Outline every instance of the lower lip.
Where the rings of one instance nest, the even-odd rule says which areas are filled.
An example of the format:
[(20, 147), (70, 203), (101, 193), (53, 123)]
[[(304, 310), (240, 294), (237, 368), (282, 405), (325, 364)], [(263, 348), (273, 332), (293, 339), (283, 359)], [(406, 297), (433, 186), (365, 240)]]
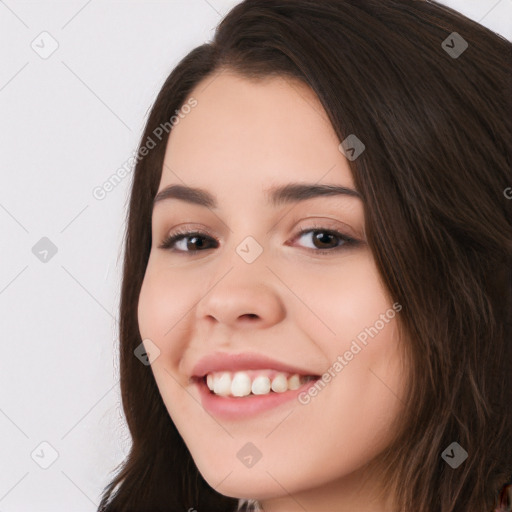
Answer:
[(258, 414), (275, 408), (285, 403), (297, 398), (299, 394), (306, 391), (316, 383), (319, 379), (309, 381), (295, 390), (289, 390), (281, 393), (271, 392), (265, 395), (249, 395), (245, 397), (227, 397), (216, 395), (210, 391), (206, 384), (205, 378), (196, 380), (195, 384), (199, 390), (201, 402), (205, 410), (215, 416), (231, 420), (236, 420), (254, 416)]

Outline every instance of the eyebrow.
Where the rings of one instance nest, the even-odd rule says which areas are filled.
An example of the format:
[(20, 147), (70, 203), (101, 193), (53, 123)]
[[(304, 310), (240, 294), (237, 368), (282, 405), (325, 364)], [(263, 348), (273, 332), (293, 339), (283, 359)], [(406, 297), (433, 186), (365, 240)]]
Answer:
[[(317, 184), (291, 183), (286, 185), (277, 187), (273, 187), (265, 191), (269, 199), (270, 204), (275, 207), (284, 204), (302, 201), (316, 197), (342, 195), (362, 199), (360, 193), (351, 188), (337, 185)], [(156, 204), (169, 199), (178, 199), (189, 203), (214, 209), (218, 207), (215, 197), (209, 192), (203, 189), (176, 184), (168, 186), (157, 193), (153, 201), (153, 209)]]

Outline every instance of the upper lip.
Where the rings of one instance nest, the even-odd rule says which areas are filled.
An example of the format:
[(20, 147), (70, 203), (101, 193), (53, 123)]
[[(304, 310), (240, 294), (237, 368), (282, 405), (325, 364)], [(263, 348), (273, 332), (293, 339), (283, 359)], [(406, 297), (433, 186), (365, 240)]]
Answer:
[(205, 356), (198, 361), (193, 368), (191, 376), (201, 378), (210, 373), (222, 371), (235, 371), (265, 369), (271, 369), (292, 374), (306, 375), (316, 375), (309, 370), (292, 366), (272, 359), (266, 356), (253, 353), (236, 353), (234, 354), (218, 352)]

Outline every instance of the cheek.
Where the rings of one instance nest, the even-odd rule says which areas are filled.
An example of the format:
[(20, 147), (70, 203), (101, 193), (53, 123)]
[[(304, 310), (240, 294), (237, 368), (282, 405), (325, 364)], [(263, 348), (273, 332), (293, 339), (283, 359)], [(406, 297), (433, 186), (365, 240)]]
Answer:
[[(336, 376), (326, 385), (331, 389), (324, 395), (327, 413), (333, 423), (338, 424), (341, 430), (345, 429), (346, 440), (353, 439), (360, 446), (365, 446), (364, 436), (368, 440), (373, 437), (380, 426), (385, 430), (400, 408), (404, 384), (403, 362), (397, 325), (399, 314), (393, 306), (393, 302), (387, 295), (370, 253), (360, 253), (346, 258), (345, 265), (337, 269), (330, 278), (324, 277), (324, 283), (320, 279), (310, 293), (317, 293), (318, 308), (324, 322), (335, 334), (320, 336), (311, 329), (311, 335), (327, 357), (330, 373)], [(320, 294), (322, 289), (328, 289), (329, 293)], [(343, 407), (332, 407), (338, 401)]]
[(139, 298), (138, 305), (138, 315), (139, 329), (142, 339), (149, 338), (157, 345), (161, 352), (168, 356), (178, 347), (174, 341), (184, 338), (179, 334), (187, 324), (185, 316), (190, 309), (193, 291), (188, 281), (178, 272), (172, 272), (158, 271), (156, 265), (151, 264), (151, 259), (146, 271)]
[(330, 354), (334, 350), (342, 350), (353, 339), (380, 320), (380, 315), (384, 314), (392, 307), (392, 301), (387, 297), (386, 292), (369, 251), (358, 251), (346, 255), (338, 264), (312, 267), (306, 272), (298, 271), (292, 267), (280, 269), (285, 281), (293, 284), (293, 292), (301, 301), (294, 306), (292, 300), (288, 305), (295, 313), (295, 319), (304, 331), (309, 333), (311, 339), (318, 340), (326, 353)]
[(179, 428), (183, 423), (178, 420), (190, 417), (191, 412), (197, 414), (197, 403), (189, 399), (184, 391), (184, 387), (188, 384), (187, 379), (178, 373), (177, 369), (184, 350), (186, 350), (188, 341), (194, 335), (190, 331), (193, 327), (187, 315), (192, 314), (191, 306), (197, 299), (189, 279), (185, 278), (182, 273), (170, 271), (150, 259), (145, 275), (138, 301), (138, 319), (140, 335), (143, 340), (148, 339), (157, 346), (160, 352), (158, 357), (151, 363), (151, 369), (163, 400), (169, 413)]
[[(282, 269), (282, 273), (290, 272), (284, 279), (294, 284), (294, 291), (311, 309), (304, 314), (304, 305), (294, 311), (294, 321), (324, 354), (328, 383), (314, 396), (304, 398), (304, 404), (293, 418), (316, 433), (307, 440), (310, 461), (315, 468), (315, 478), (325, 478), (358, 467), (378, 454), (388, 443), (392, 435), (390, 428), (394, 419), (400, 412), (405, 381), (397, 325), (399, 316), (385, 290), (370, 254), (360, 252), (345, 256), (340, 266), (320, 269), (311, 269), (306, 273), (291, 274), (292, 269)], [(330, 457), (329, 453), (343, 453), (342, 459)], [(285, 477), (286, 468), (282, 467), (281, 477)], [(273, 449), (279, 449), (278, 443)]]

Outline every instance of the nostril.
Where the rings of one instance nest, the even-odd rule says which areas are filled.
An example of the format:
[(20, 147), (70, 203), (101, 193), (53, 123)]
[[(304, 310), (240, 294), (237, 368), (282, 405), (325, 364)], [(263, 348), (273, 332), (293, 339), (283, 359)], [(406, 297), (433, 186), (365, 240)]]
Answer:
[(249, 314), (251, 313), (247, 314), (241, 315), (242, 319), (243, 317), (247, 317), (249, 319), (259, 318), (257, 314)]

